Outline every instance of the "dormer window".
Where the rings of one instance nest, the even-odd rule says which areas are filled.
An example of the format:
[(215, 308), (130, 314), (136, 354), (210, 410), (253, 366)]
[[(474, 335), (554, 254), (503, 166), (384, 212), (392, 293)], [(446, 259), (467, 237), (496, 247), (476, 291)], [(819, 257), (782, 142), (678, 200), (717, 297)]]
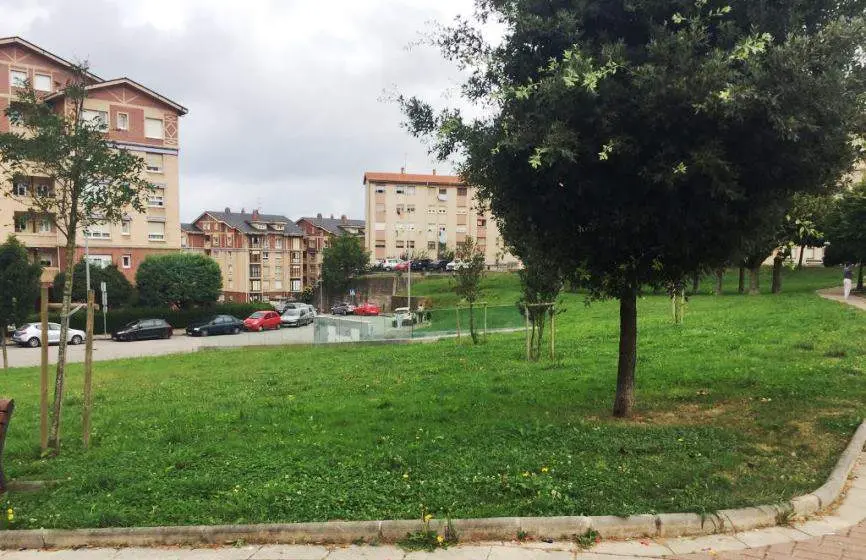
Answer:
[(266, 231), (266, 225), (258, 223), (253, 223), (252, 225), (255, 229), (264, 231), (265, 229)]
[(278, 231), (282, 231), (285, 229), (283, 224), (273, 224), (273, 228)]

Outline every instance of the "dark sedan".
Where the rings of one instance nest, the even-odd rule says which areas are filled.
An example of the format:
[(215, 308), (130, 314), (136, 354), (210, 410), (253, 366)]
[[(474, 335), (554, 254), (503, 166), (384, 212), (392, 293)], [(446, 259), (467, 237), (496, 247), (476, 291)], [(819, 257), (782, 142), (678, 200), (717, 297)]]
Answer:
[(230, 315), (217, 315), (205, 321), (189, 325), (186, 330), (186, 333), (191, 336), (205, 336), (221, 334), (238, 334), (243, 330), (244, 326), (243, 322), (239, 319)]
[(148, 339), (167, 339), (171, 337), (173, 330), (170, 324), (162, 319), (142, 319), (129, 323), (122, 328), (112, 333), (112, 339), (119, 341), (145, 340)]

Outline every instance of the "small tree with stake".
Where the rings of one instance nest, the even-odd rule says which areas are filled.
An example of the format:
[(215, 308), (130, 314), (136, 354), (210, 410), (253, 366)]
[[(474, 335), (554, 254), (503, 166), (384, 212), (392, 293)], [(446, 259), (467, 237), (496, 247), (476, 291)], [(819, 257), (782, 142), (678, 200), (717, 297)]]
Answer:
[(352, 284), (354, 278), (366, 270), (369, 263), (369, 252), (364, 249), (359, 237), (343, 234), (331, 239), (330, 245), (323, 250), (322, 279), (324, 286), (330, 294), (345, 294)]
[[(12, 131), (0, 135), (0, 170), (14, 179), (1, 187), (4, 195), (18, 200), (28, 208), (30, 215), (53, 221), (56, 228), (65, 238), (65, 277), (73, 278), (74, 256), (78, 233), (96, 224), (118, 223), (130, 209), (143, 213), (145, 199), (152, 187), (144, 178), (144, 161), (129, 151), (115, 147), (106, 137), (107, 123), (84, 118), (84, 103), (87, 96), (87, 85), (93, 82), (85, 64), (73, 68), (66, 86), (48, 102), (28, 84), (6, 111), (12, 125)], [(67, 356), (67, 342), (73, 282), (67, 281), (64, 289), (61, 316), (61, 325), (49, 441), (55, 455), (60, 451), (60, 425)]]
[(523, 267), (519, 272), (522, 291), (522, 296), (518, 303), (523, 313), (528, 316), (531, 331), (529, 335), (529, 354), (528, 359), (535, 361), (540, 357), (544, 332), (547, 318), (556, 312), (554, 305), (564, 283), (563, 275), (556, 261), (549, 258), (541, 250), (523, 251)]
[(456, 253), (457, 265), (454, 271), (454, 275), (456, 282), (455, 293), (463, 298), (469, 304), (469, 325), (471, 338), (474, 344), (478, 344), (479, 340), (474, 315), (474, 306), (481, 294), (480, 282), (484, 274), (484, 255), (479, 249), (473, 237), (467, 236), (463, 243), (458, 244)]
[(0, 245), (0, 343), (2, 347), (3, 369), (8, 368), (8, 361), (6, 344), (7, 326), (13, 324), (22, 325), (33, 310), (39, 294), (39, 283), (41, 272), (41, 266), (30, 262), (25, 246), (18, 241), (15, 237), (10, 235), (6, 242)]

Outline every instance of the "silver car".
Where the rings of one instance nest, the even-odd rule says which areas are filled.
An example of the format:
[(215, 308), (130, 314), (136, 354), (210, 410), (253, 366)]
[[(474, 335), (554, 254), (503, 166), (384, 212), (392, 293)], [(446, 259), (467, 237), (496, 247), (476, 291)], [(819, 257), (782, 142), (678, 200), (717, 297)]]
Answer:
[[(12, 340), (19, 345), (35, 348), (40, 346), (42, 342), (41, 323), (29, 323), (24, 325), (13, 333)], [(60, 324), (54, 323), (48, 323), (48, 344), (58, 344), (60, 340), (60, 334), (61, 328)], [(83, 344), (85, 337), (85, 332), (80, 330), (70, 328), (68, 331), (67, 342), (73, 345)]]
[(288, 308), (281, 316), (281, 325), (292, 327), (292, 326), (297, 327), (308, 324), (313, 323), (313, 315), (305, 308)]

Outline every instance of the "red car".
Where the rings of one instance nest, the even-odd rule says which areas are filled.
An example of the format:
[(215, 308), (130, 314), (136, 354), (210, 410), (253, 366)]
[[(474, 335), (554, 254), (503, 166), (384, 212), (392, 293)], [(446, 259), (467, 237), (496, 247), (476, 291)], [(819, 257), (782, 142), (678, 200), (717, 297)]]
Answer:
[(380, 307), (372, 303), (367, 302), (360, 305), (355, 308), (354, 313), (356, 315), (378, 316), (381, 312)]
[(394, 270), (404, 272), (408, 271), (409, 267), (409, 262), (407, 261), (402, 261), (400, 262), (394, 266)]
[(243, 321), (245, 329), (252, 331), (262, 331), (266, 329), (279, 329), (281, 325), (281, 320), (280, 315), (273, 311), (259, 311), (254, 313)]

